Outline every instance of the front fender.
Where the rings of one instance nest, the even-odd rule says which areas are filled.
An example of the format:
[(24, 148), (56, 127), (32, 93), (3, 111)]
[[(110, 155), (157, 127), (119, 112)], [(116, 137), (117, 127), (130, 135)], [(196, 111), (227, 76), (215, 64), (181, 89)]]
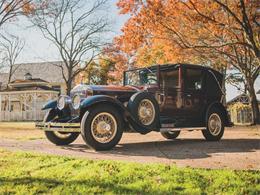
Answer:
[(128, 110), (120, 101), (115, 98), (109, 96), (103, 95), (94, 95), (96, 96), (92, 96), (88, 97), (81, 102), (80, 107), (81, 116), (83, 116), (86, 110), (95, 105), (102, 103), (108, 103), (114, 105), (121, 113), (123, 117), (124, 115), (124, 121), (130, 125), (134, 130), (142, 134), (146, 134), (150, 132), (151, 130), (145, 127), (138, 121), (134, 118)]
[(53, 109), (55, 109), (57, 106), (57, 100), (50, 100), (52, 101), (48, 101), (42, 108), (42, 110)]
[(118, 100), (112, 97), (104, 95), (94, 95), (96, 96), (92, 96), (88, 97), (81, 102), (80, 106), (80, 110), (84, 110), (89, 108), (96, 104), (101, 103), (105, 103), (109, 102), (110, 103), (115, 104), (120, 107), (120, 108), (125, 110), (126, 109), (122, 103)]

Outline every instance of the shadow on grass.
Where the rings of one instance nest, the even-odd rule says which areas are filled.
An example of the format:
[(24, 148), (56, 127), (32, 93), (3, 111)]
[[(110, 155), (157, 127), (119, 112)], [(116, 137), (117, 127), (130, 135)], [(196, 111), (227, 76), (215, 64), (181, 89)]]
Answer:
[[(260, 150), (260, 139), (225, 139), (218, 142), (208, 142), (204, 140), (196, 139), (175, 139), (177, 140), (165, 141), (143, 142), (130, 143), (126, 143), (120, 144), (112, 150), (100, 152), (98, 153), (128, 156), (150, 156), (173, 159), (195, 159), (206, 158), (210, 156), (215, 153), (242, 153), (255, 152), (256, 150)], [(62, 147), (63, 149), (77, 152), (86, 153), (91, 152), (91, 149), (85, 145), (81, 144), (73, 144), (65, 147)]]
[[(0, 178), (0, 182), (1, 186), (6, 186), (8, 191), (5, 192), (10, 193), (19, 193), (18, 189), (19, 190), (22, 188), (28, 192), (36, 191), (32, 193), (44, 193), (61, 192), (66, 194), (71, 193), (75, 193), (76, 188), (78, 193), (87, 192), (96, 193), (109, 192), (113, 192), (117, 194), (122, 193), (145, 194), (145, 190), (147, 194), (147, 190), (151, 193), (161, 194), (160, 189), (156, 189), (150, 190), (152, 189), (146, 189), (140, 186), (138, 190), (132, 187), (128, 187), (118, 183), (107, 180), (97, 180), (93, 179), (81, 180), (71, 180), (61, 181), (57, 179), (46, 178), (32, 177), (10, 178)], [(182, 186), (173, 188), (174, 192), (179, 193), (185, 189)]]

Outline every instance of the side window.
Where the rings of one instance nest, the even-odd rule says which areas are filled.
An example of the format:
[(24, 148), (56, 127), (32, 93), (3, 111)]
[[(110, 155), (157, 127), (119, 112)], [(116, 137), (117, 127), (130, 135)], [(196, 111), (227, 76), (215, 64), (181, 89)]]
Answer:
[(185, 88), (186, 90), (190, 90), (197, 91), (202, 90), (203, 86), (202, 87), (203, 81), (203, 72), (202, 70), (187, 68), (185, 72), (186, 72), (185, 77), (185, 81), (184, 79), (185, 84)]
[(179, 69), (176, 69), (172, 70), (161, 70), (160, 77), (161, 77), (160, 80), (160, 85), (161, 85), (163, 89), (172, 88), (178, 88), (179, 86)]

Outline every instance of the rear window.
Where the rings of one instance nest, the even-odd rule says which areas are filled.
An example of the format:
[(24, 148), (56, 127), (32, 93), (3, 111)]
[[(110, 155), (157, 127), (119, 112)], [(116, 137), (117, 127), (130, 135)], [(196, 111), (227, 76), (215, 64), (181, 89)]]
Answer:
[(186, 72), (185, 77), (185, 89), (188, 90), (193, 90), (197, 91), (198, 90), (202, 90), (203, 78), (203, 70), (193, 69), (189, 69), (189, 68), (184, 72)]

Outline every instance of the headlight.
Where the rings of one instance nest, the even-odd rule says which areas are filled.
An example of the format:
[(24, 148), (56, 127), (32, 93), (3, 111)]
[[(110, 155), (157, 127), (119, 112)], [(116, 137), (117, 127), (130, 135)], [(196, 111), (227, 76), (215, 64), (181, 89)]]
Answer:
[(77, 94), (73, 96), (72, 101), (72, 105), (75, 110), (79, 109), (81, 101), (81, 99), (80, 95)]
[(57, 101), (57, 106), (59, 110), (63, 110), (65, 107), (71, 103), (71, 98), (68, 96), (63, 96), (63, 95), (59, 97)]

